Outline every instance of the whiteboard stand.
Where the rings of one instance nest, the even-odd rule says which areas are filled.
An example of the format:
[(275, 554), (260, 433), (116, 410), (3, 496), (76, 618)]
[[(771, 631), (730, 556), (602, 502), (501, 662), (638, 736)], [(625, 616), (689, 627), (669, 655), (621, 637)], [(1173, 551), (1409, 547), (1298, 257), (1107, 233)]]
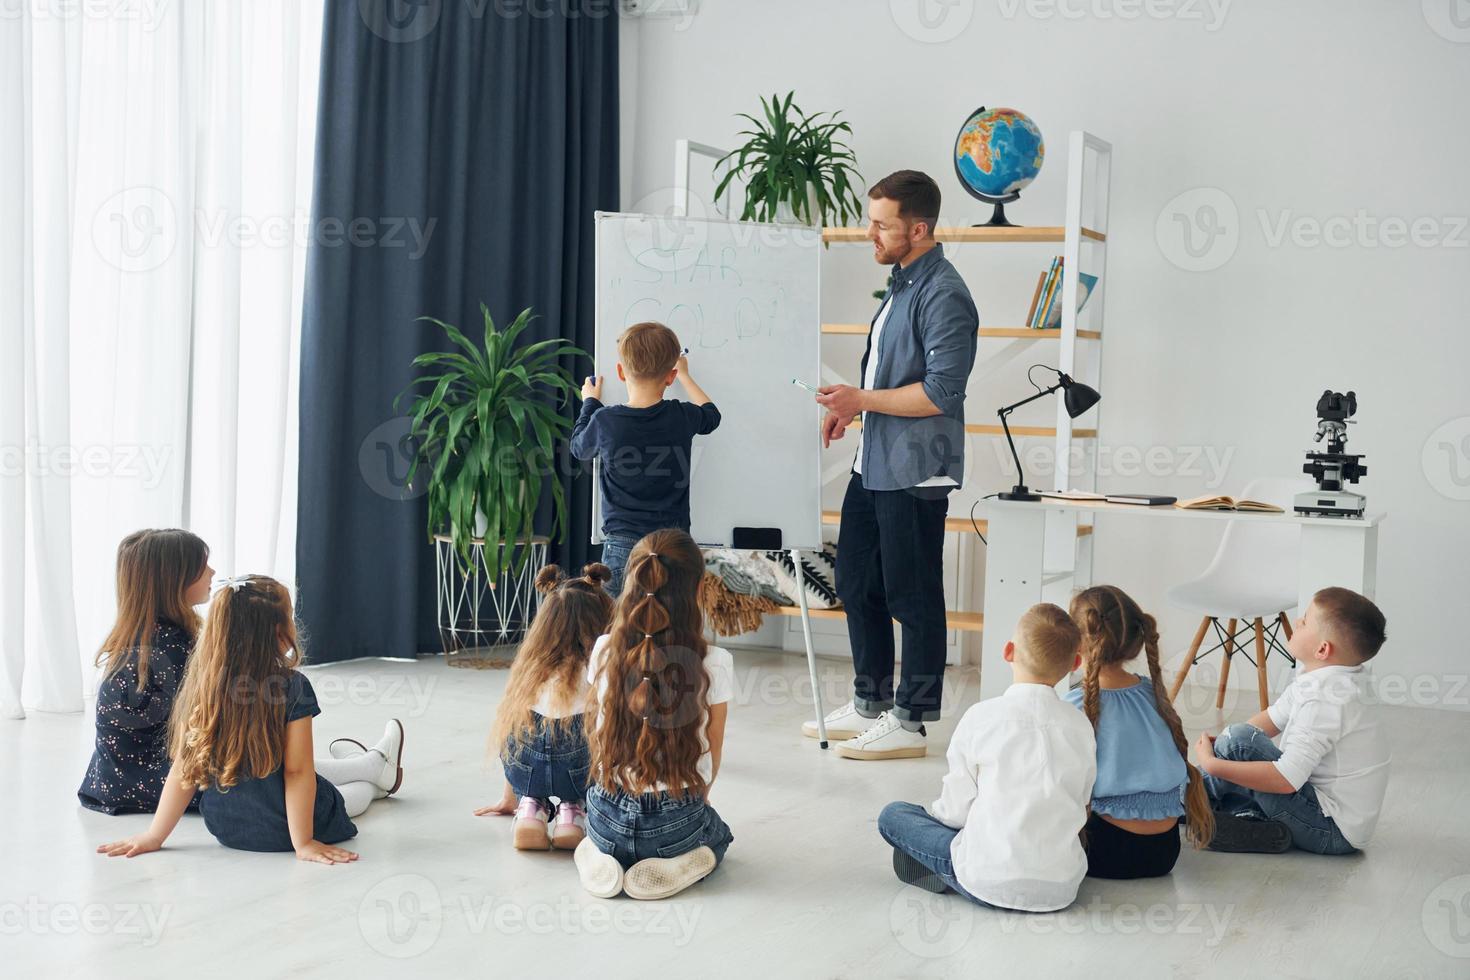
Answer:
[(825, 714), (820, 687), (812, 638), (811, 624), (800, 550), (792, 548), (791, 553), (795, 570), (796, 588), (799, 598), (802, 625), (811, 682), (813, 686), (814, 702), (820, 749), (829, 748), (825, 721)]

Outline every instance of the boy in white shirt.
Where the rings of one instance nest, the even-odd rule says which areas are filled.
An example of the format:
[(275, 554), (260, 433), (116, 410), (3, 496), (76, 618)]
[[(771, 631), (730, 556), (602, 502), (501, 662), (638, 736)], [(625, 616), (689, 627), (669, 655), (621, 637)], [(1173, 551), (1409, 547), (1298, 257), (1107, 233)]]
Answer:
[(1078, 836), (1086, 821), (1096, 770), (1095, 737), (1086, 716), (1059, 698), (1053, 686), (1079, 665), (1080, 630), (1061, 608), (1046, 602), (1032, 607), (1022, 617), (1003, 655), (1012, 666), (1013, 684), (1003, 695), (975, 704), (961, 717), (948, 749), (949, 770), (939, 797), (928, 810), (914, 803), (894, 802), (881, 811), (878, 831), (893, 848), (893, 868), (900, 879), (939, 894), (949, 888), (980, 904), (1027, 911), (1054, 911), (1072, 904), (1088, 864)]
[[(1365, 846), (1373, 834), (1388, 783), (1390, 756), (1375, 719), (1363, 705), (1363, 664), (1375, 655), (1385, 640), (1385, 617), (1368, 598), (1345, 588), (1319, 590), (1295, 626), (1287, 647), (1298, 664), (1299, 675), (1275, 703), (1243, 724), (1230, 725), (1216, 739), (1203, 732), (1196, 746), (1199, 765), (1216, 811), (1216, 833), (1212, 850), (1279, 853), (1293, 846), (1320, 854), (1349, 854)], [(1280, 747), (1270, 740), (1280, 734)]]

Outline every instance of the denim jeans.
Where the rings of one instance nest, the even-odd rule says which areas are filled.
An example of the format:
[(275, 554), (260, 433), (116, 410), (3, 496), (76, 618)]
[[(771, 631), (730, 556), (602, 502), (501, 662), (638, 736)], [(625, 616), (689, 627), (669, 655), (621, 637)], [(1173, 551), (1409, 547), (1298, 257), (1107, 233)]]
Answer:
[(602, 563), (608, 566), (612, 576), (605, 588), (615, 598), (620, 595), (626, 567), (631, 551), (641, 538), (623, 534), (611, 534), (604, 538), (602, 549)]
[(517, 795), (545, 801), (553, 797), (564, 803), (580, 803), (585, 799), (589, 765), (588, 747), (583, 727), (583, 715), (576, 715), (567, 720), (567, 727), (559, 736), (544, 717), (533, 712), (537, 731), (518, 747), (509, 741), (501, 755), (506, 780)]
[(921, 805), (905, 802), (894, 802), (887, 805), (880, 814), (878, 821), (879, 833), (891, 846), (905, 853), (933, 872), (947, 886), (963, 897), (982, 906), (991, 907), (987, 903), (969, 894), (956, 879), (951, 858), (951, 845), (958, 832), (933, 817)]
[[(1334, 820), (1323, 812), (1314, 788), (1308, 782), (1294, 793), (1278, 794), (1252, 790), (1224, 779), (1205, 774), (1203, 780), (1215, 809), (1233, 812), (1253, 808), (1269, 819), (1282, 822), (1290, 828), (1294, 847), (1324, 855), (1344, 855), (1357, 850), (1343, 837)], [(1281, 751), (1263, 731), (1250, 725), (1240, 723), (1228, 727), (1215, 739), (1214, 752), (1218, 758), (1234, 761), (1275, 761), (1281, 757)]]
[(718, 865), (734, 837), (716, 811), (700, 797), (685, 797), (664, 793), (629, 794), (620, 791), (610, 792), (594, 784), (588, 789), (586, 830), (588, 836), (601, 851), (616, 858), (625, 869), (643, 859), (675, 857), (707, 845), (714, 853)]
[[(844, 605), (855, 670), (854, 701), (867, 714), (891, 709), (898, 718), (910, 721), (930, 721), (939, 719), (945, 662), (946, 627), (943, 576), (944, 524), (948, 508), (948, 488), (917, 488), (895, 491), (869, 491), (862, 486), (862, 476), (853, 473), (842, 506), (836, 565), (836, 586)], [(895, 652), (892, 621), (900, 622), (903, 646), (900, 683), (894, 688)]]

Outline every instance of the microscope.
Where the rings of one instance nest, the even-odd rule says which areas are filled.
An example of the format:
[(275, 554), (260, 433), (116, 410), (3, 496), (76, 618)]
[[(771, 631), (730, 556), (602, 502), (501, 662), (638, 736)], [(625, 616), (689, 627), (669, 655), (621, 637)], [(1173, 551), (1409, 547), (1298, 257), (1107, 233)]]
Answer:
[(1319, 420), (1315, 441), (1327, 440), (1327, 452), (1307, 451), (1303, 472), (1315, 478), (1319, 490), (1297, 494), (1294, 500), (1294, 509), (1298, 514), (1358, 518), (1363, 515), (1366, 505), (1366, 497), (1345, 489), (1345, 484), (1356, 483), (1367, 470), (1360, 462), (1364, 454), (1346, 454), (1347, 424), (1356, 424), (1352, 417), (1356, 412), (1357, 405), (1355, 392), (1340, 393), (1327, 390), (1320, 396), (1316, 409)]

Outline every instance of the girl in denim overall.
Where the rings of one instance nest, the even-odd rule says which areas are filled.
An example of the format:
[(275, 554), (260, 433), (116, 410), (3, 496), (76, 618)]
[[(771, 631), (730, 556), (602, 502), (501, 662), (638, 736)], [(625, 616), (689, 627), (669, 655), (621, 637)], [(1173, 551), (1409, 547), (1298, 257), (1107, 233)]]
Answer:
[(605, 564), (587, 564), (581, 577), (568, 579), (555, 564), (541, 569), (534, 584), (543, 597), (533, 623), (515, 657), (504, 700), (498, 709), (490, 747), (502, 763), (506, 784), (501, 802), (475, 811), (477, 815), (514, 813), (513, 846), (522, 850), (574, 849), (584, 836), (584, 801), (589, 766), (583, 714), (588, 705), (590, 689), (585, 677), (591, 648), (612, 617), (613, 601), (603, 586), (611, 577)]

